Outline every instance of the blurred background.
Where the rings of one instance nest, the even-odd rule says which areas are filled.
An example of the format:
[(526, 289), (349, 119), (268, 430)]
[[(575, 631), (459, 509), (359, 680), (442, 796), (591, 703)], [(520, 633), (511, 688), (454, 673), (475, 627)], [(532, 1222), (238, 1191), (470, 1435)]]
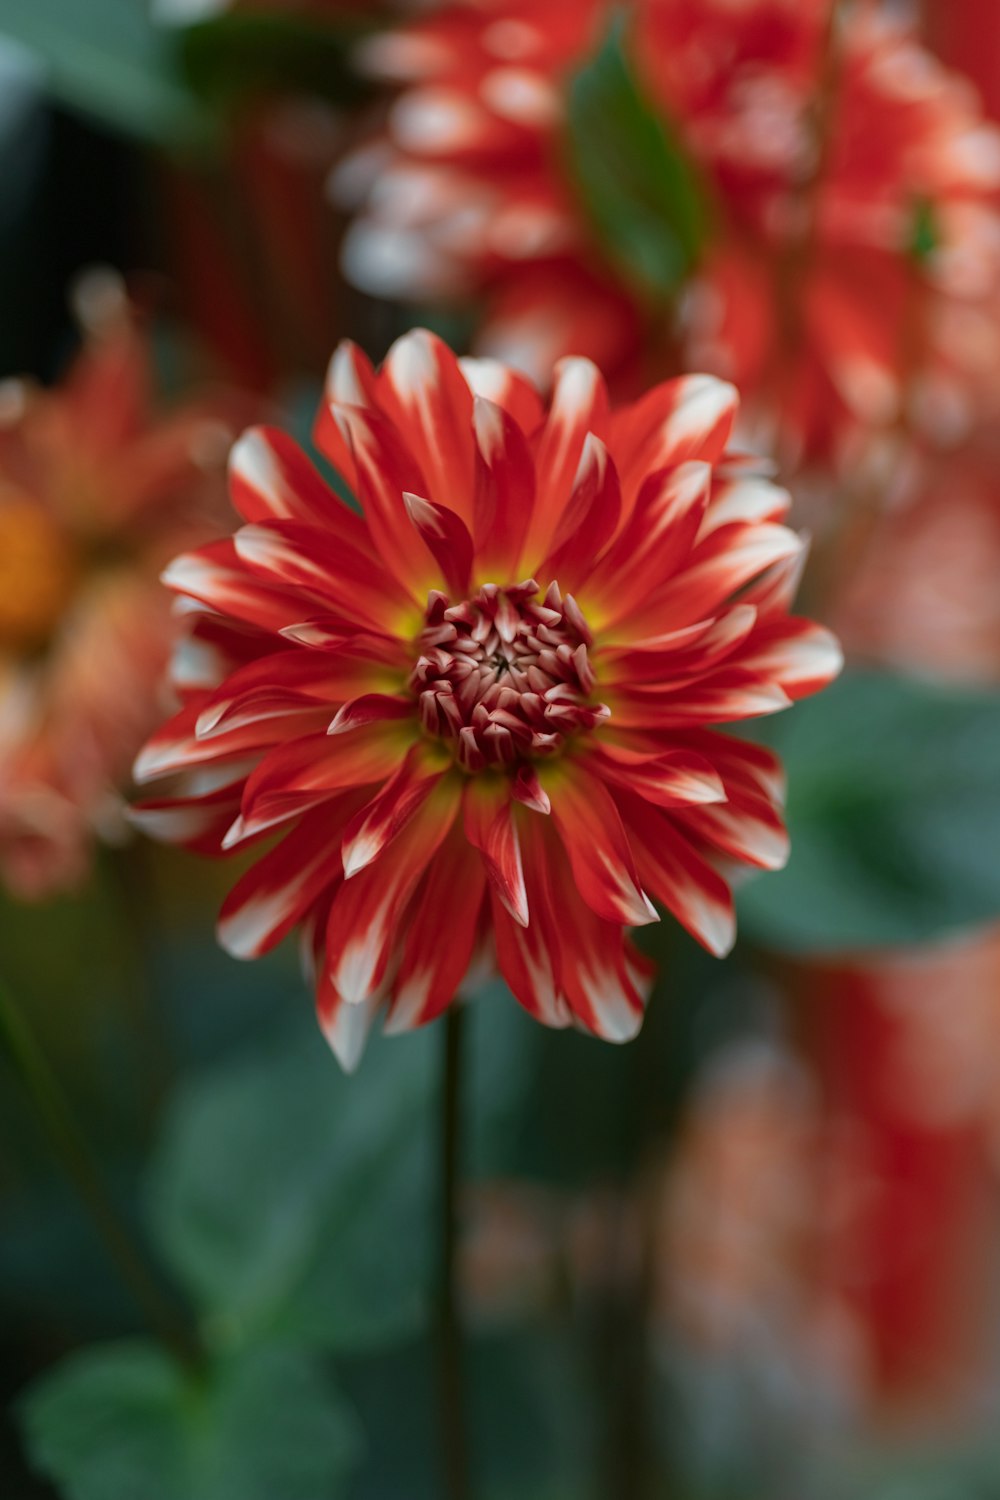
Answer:
[[(428, 1500), (441, 1494), (430, 1329), (437, 1033), (377, 1042), (349, 1080), (326, 1053), (292, 946), (242, 967), (216, 949), (213, 917), (233, 871), (145, 842), (125, 819), (132, 756), (169, 706), (161, 681), (172, 626), (156, 573), (182, 546), (226, 532), (225, 452), (243, 425), (269, 419), (307, 439), (331, 348), (347, 335), (377, 358), (414, 322), (544, 378), (563, 353), (591, 354), (621, 400), (668, 375), (702, 367), (736, 380), (746, 397), (741, 445), (770, 455), (814, 541), (801, 606), (841, 632), (850, 667), (829, 694), (759, 731), (787, 760), (792, 862), (741, 890), (741, 944), (724, 964), (662, 927), (651, 942), (662, 969), (641, 1039), (624, 1049), (537, 1027), (489, 983), (472, 1003), (459, 1261), (477, 1495), (490, 1500), (985, 1500), (1000, 1495), (1000, 137), (1000, 14), (994, 0), (639, 0), (627, 7), (596, 0), (384, 0), (0, 0), (0, 992), (11, 998), (0, 1070), (0, 1487), (3, 1500)], [(154, 1319), (176, 1346), (194, 1325), (213, 1356), (210, 1376), (192, 1379), (149, 1338), (149, 1287), (138, 1298), (59, 1165), (29, 1090), (13, 1015), (28, 1027), (57, 1138), (68, 1132), (56, 1080), (118, 1216), (152, 1268)]]

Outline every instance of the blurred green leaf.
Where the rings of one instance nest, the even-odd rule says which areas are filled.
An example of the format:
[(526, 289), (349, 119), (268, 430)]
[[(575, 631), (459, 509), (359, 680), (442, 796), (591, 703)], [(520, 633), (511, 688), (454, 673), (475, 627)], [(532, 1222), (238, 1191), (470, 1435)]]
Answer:
[(219, 1366), (198, 1379), (183, 1372), (153, 1345), (138, 1342), (101, 1347), (75, 1355), (37, 1382), (21, 1402), (21, 1418), (31, 1460), (40, 1472), (58, 1484), (66, 1500), (288, 1500), (333, 1500), (342, 1493), (359, 1448), (355, 1419), (313, 1360), (277, 1350), (260, 1350)]
[(361, 1347), (411, 1329), (420, 1321), (427, 1268), (426, 1220), (430, 1192), (427, 1131), (432, 1070), (427, 1034), (372, 1045), (356, 1078), (344, 1078), (305, 1009), (303, 1033), (247, 1060), (213, 1070), (182, 1092), (170, 1113), (150, 1186), (153, 1230), (167, 1260), (200, 1309), (209, 1341), (225, 1346), (272, 1334), (337, 1350)]
[(915, 1439), (908, 1444), (841, 1445), (835, 1453), (826, 1452), (813, 1460), (802, 1484), (803, 1500), (1000, 1500), (1000, 1451), (993, 1440), (978, 1440), (970, 1435), (964, 1442), (960, 1439), (933, 1443)]
[(831, 952), (910, 944), (997, 917), (1000, 905), (1000, 693), (945, 687), (889, 674), (851, 672), (819, 697), (768, 723), (764, 735), (784, 759), (789, 781), (788, 817), (793, 853), (785, 871), (753, 879), (740, 893), (742, 931), (753, 940), (778, 950)]
[(568, 169), (605, 253), (640, 291), (660, 301), (674, 295), (698, 259), (707, 229), (703, 191), (690, 162), (664, 120), (643, 97), (623, 50), (624, 22), (615, 22), (601, 51), (577, 73), (570, 83), (566, 145)]
[(180, 37), (180, 52), (184, 73), (194, 92), (215, 103), (229, 105), (247, 97), (277, 93), (307, 94), (351, 106), (368, 95), (370, 86), (351, 65), (350, 50), (365, 30), (357, 22), (341, 18), (315, 22), (306, 17), (276, 11), (259, 13), (234, 11), (212, 17), (185, 28)]
[(204, 137), (209, 119), (180, 76), (173, 39), (168, 32), (152, 23), (148, 0), (0, 0), (0, 33), (25, 46), (41, 62), (48, 91), (58, 102), (84, 113), (124, 133), (160, 144), (186, 144)]

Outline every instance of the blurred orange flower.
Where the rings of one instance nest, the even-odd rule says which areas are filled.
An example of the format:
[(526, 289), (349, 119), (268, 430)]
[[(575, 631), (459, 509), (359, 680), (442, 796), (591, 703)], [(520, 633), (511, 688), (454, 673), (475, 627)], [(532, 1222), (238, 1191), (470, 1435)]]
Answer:
[(95, 272), (81, 283), (78, 305), (85, 331), (85, 346), (61, 386), (47, 391), (14, 379), (0, 385), (0, 877), (19, 897), (38, 898), (75, 883), (86, 874), (93, 835), (116, 839), (125, 829), (119, 792), (128, 782), (130, 761), (164, 708), (162, 678), (172, 633), (169, 610), (157, 581), (157, 571), (178, 546), (217, 531), (224, 522), (224, 462), (234, 423), (246, 419), (247, 406), (230, 398), (193, 403), (160, 418), (154, 417), (151, 362), (147, 344), (115, 278)]

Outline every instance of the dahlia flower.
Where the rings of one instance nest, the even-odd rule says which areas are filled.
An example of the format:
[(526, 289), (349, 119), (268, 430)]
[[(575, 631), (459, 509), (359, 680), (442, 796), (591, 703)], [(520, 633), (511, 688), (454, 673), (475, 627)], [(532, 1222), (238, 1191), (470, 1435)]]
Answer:
[(334, 190), (357, 213), (343, 246), (346, 274), (366, 290), (413, 298), (475, 296), (484, 304), (478, 349), (518, 364), (538, 378), (561, 355), (578, 352), (602, 361), (617, 389), (628, 392), (678, 367), (709, 369), (738, 383), (757, 422), (790, 462), (842, 458), (858, 435), (906, 420), (946, 437), (972, 418), (977, 389), (1000, 368), (1000, 328), (991, 310), (1000, 281), (1000, 136), (983, 120), (971, 86), (937, 62), (904, 25), (867, 5), (834, 24), (834, 0), (637, 0), (631, 9), (628, 55), (646, 100), (697, 169), (712, 203), (708, 240), (671, 313), (649, 305), (606, 254), (566, 169), (567, 84), (604, 35), (615, 7), (603, 0), (568, 6), (560, 0), (453, 0), (369, 43), (366, 66), (399, 90), (381, 133), (341, 164)]
[(47, 391), (13, 379), (0, 385), (0, 879), (20, 897), (38, 897), (74, 884), (86, 873), (94, 833), (114, 838), (127, 830), (121, 797), (136, 750), (162, 716), (161, 681), (169, 653), (172, 623), (156, 576), (173, 552), (216, 532), (224, 513), (224, 462), (234, 425), (247, 421), (246, 404), (223, 400), (191, 404), (157, 419), (152, 411), (152, 368), (146, 344), (116, 282), (96, 273), (80, 289), (87, 341), (62, 385)]
[(655, 899), (716, 954), (733, 943), (733, 904), (723, 871), (735, 865), (778, 867), (786, 857), (779, 766), (770, 752), (718, 731), (716, 725), (774, 711), (823, 686), (839, 669), (838, 647), (827, 631), (787, 613), (804, 546), (780, 521), (789, 497), (726, 447), (738, 403), (733, 388), (695, 375), (656, 387), (636, 404), (611, 412), (601, 374), (582, 358), (560, 364), (547, 408), (527, 380), (493, 361), (459, 360), (434, 336), (418, 330), (396, 342), (378, 373), (350, 342), (335, 352), (314, 440), (357, 498), (362, 514), (342, 502), (290, 439), (277, 430), (251, 428), (231, 453), (231, 494), (245, 523), (233, 536), (176, 559), (163, 576), (183, 600), (188, 629), (174, 676), (184, 707), (149, 740), (134, 769), (139, 782), (177, 776), (180, 784), (135, 812), (148, 831), (215, 855), (277, 838), (235, 885), (220, 914), (219, 939), (234, 956), (256, 958), (299, 925), (314, 969), (320, 1024), (344, 1065), (353, 1066), (376, 1010), (392, 1032), (429, 1022), (449, 1006), (473, 961), (495, 963), (522, 1006), (552, 1027), (573, 1023), (612, 1041), (629, 1039), (640, 1026), (651, 968), (624, 930), (658, 920)]

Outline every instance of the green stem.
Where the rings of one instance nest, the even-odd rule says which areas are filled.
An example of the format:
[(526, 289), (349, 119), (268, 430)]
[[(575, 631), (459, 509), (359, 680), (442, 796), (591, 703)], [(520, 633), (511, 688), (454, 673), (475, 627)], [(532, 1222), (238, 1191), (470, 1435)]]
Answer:
[(441, 1435), (446, 1500), (471, 1500), (466, 1432), (460, 1320), (456, 1290), (457, 1202), (461, 1132), (461, 1075), (464, 1014), (461, 1005), (453, 1004), (448, 1010), (444, 1026), (444, 1056), (440, 1150), (440, 1272), (438, 1314), (438, 1350)]
[(171, 1354), (190, 1369), (200, 1368), (203, 1353), (195, 1336), (158, 1283), (119, 1214), (69, 1104), (30, 1027), (10, 992), (0, 983), (0, 1045), (5, 1047), (65, 1172), (73, 1184), (113, 1262), (151, 1328)]

